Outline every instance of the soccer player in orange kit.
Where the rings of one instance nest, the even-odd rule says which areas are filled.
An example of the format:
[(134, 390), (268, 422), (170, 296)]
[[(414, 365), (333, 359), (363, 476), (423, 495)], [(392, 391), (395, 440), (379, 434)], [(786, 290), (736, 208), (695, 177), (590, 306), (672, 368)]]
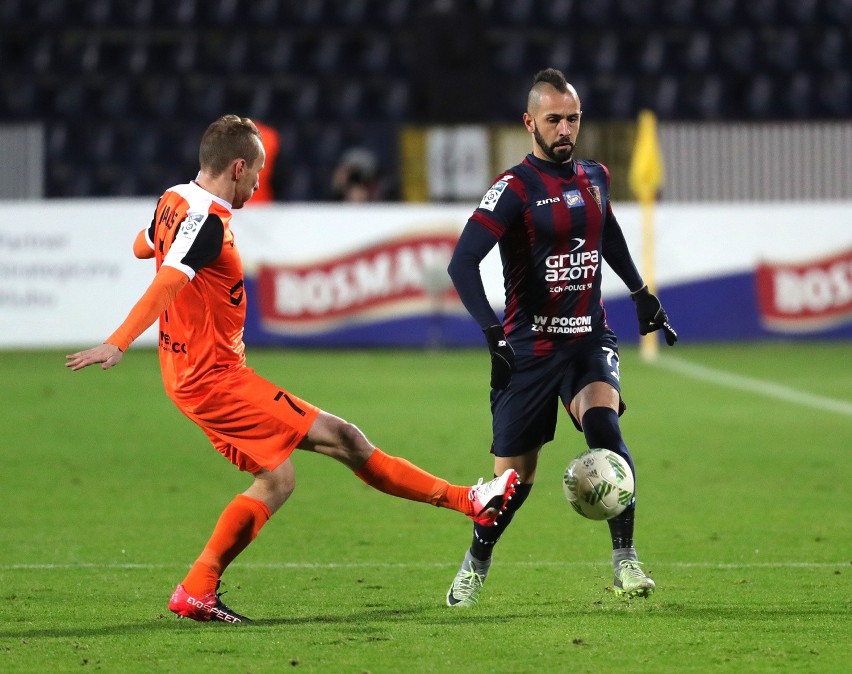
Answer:
[(472, 487), (453, 486), (400, 458), (389, 456), (374, 446), (356, 426), (319, 408), (257, 375), (246, 363), (243, 339), (246, 305), (242, 265), (230, 225), (232, 210), (242, 208), (258, 187), (258, 176), (266, 161), (260, 133), (250, 119), (227, 114), (211, 124), (202, 135), (199, 153), (200, 172), (194, 181), (170, 188), (160, 197), (151, 225), (139, 233), (132, 247), (137, 258), (155, 258), (157, 271), (152, 283), (117, 330), (101, 345), (66, 356), (66, 366), (75, 371), (96, 363), (106, 370), (118, 364), (129, 345), (159, 317), (159, 356), (165, 391), (183, 414), (195, 422), (210, 439), (214, 447), (242, 471), (252, 474), (253, 483), (226, 506), (200, 556), (172, 595), (168, 608), (178, 615), (201, 621), (243, 622), (249, 620), (225, 606), (217, 592), (222, 572), (252, 541), (269, 518), (283, 505), (295, 487), (291, 454), (296, 448), (326, 455), (346, 465), (368, 485), (391, 495), (456, 510), (481, 524), (492, 525), (513, 494), (519, 477), (513, 469), (492, 480)]

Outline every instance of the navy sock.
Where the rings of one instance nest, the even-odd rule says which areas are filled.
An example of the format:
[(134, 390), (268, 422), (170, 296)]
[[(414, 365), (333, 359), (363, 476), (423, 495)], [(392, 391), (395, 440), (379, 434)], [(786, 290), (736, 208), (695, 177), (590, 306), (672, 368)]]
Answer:
[(512, 499), (508, 501), (506, 508), (498, 517), (494, 526), (485, 526), (474, 523), (474, 533), (470, 551), (473, 557), (479, 560), (484, 561), (491, 558), (494, 546), (513, 519), (514, 515), (528, 497), (533, 485), (523, 483), (518, 485)]
[[(617, 412), (607, 407), (594, 407), (587, 410), (582, 419), (582, 428), (589, 448), (603, 448), (608, 449), (620, 455), (629, 465), (636, 481), (636, 474), (632, 458), (622, 436)], [(608, 521), (612, 540), (613, 549), (633, 547), (633, 537), (636, 501), (634, 496), (633, 502), (618, 516)]]

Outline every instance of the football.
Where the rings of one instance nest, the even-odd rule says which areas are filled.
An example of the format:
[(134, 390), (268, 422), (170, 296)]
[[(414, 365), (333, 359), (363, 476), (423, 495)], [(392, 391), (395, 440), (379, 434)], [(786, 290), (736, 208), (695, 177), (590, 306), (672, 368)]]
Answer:
[(592, 520), (608, 520), (620, 514), (632, 502), (634, 495), (634, 478), (629, 466), (624, 459), (617, 454), (607, 449), (590, 449), (574, 459), (565, 470), (563, 478), (563, 486), (565, 497), (577, 513)]

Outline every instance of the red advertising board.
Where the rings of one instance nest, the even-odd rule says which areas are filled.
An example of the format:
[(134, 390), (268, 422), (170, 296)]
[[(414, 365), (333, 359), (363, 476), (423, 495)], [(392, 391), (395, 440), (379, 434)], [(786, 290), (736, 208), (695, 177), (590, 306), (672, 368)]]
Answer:
[(257, 274), (260, 318), (264, 328), (281, 335), (317, 333), (337, 328), (347, 323), (361, 323), (389, 318), (428, 313), (434, 309), (436, 304), (461, 306), (446, 270), (458, 234), (427, 233), (389, 240), (336, 257), (301, 265), (260, 265)]
[(828, 257), (795, 264), (783, 264), (761, 263), (756, 270), (756, 290), (762, 322), (768, 329), (789, 333), (804, 333), (818, 331), (837, 326), (852, 320), (852, 248)]

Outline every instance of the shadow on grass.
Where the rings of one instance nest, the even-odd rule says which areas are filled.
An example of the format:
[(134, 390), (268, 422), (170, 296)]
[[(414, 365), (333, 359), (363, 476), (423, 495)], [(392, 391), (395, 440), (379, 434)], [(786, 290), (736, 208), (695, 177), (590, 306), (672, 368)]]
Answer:
[[(0, 638), (71, 638), (128, 635), (165, 631), (205, 629), (246, 630), (283, 626), (348, 625), (357, 630), (387, 622), (416, 622), (423, 625), (454, 625), (473, 617), (490, 625), (508, 625), (517, 621), (527, 622), (532, 618), (541, 621), (564, 619), (568, 614), (578, 617), (600, 614), (600, 605), (593, 607), (581, 604), (569, 607), (557, 602), (539, 603), (528, 611), (501, 611), (496, 608), (450, 609), (442, 607), (399, 609), (370, 609), (344, 614), (322, 614), (275, 618), (261, 618), (248, 623), (236, 625), (218, 622), (204, 623), (163, 615), (143, 622), (92, 627), (43, 628), (14, 630), (0, 630)], [(739, 605), (717, 606), (635, 602), (628, 603), (618, 601), (611, 608), (626, 609), (643, 607), (646, 618), (659, 617), (701, 621), (724, 620), (763, 622), (774, 622), (802, 616), (831, 618), (848, 616), (847, 608), (770, 606), (750, 607)], [(632, 613), (629, 609), (625, 615)]]
[[(448, 615), (443, 621), (427, 614), (431, 608), (425, 614), (423, 609), (412, 608), (408, 609), (372, 609), (343, 614), (324, 614), (274, 618), (261, 618), (242, 624), (231, 624), (220, 622), (202, 623), (169, 615), (161, 615), (151, 620), (134, 623), (86, 627), (79, 625), (61, 628), (41, 628), (14, 630), (6, 629), (0, 631), (0, 639), (55, 638), (74, 638), (141, 634), (156, 631), (170, 631), (192, 629), (252, 630), (259, 628), (287, 626), (334, 625), (349, 625), (356, 629), (374, 623), (409, 621), (425, 624), (451, 624), (457, 622), (462, 611), (453, 611), (454, 615)], [(527, 614), (508, 614), (502, 612), (494, 615), (485, 614), (490, 622), (500, 623), (529, 618)]]

